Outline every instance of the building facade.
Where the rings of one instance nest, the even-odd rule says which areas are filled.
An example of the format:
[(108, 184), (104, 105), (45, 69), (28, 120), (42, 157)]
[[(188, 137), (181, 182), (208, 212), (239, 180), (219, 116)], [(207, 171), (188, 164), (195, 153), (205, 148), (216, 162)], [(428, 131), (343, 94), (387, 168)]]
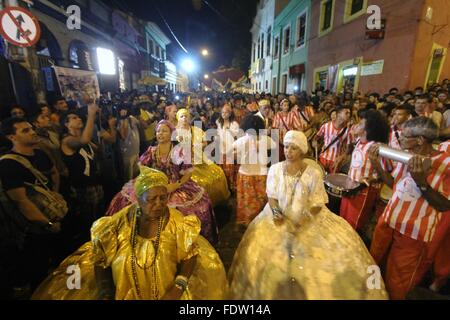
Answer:
[(167, 83), (166, 86), (167, 91), (172, 92), (172, 93), (176, 92), (177, 76), (177, 70), (176, 65), (168, 60), (166, 60), (165, 63), (165, 67), (166, 71), (165, 75), (165, 79)]
[[(3, 84), (8, 83), (0, 96), (5, 105), (16, 103), (31, 107), (38, 102), (51, 101), (59, 92), (52, 70), (54, 66), (97, 72), (101, 92), (113, 92), (140, 89), (144, 89), (139, 82), (145, 75), (151, 75), (161, 80), (166, 80), (166, 46), (171, 42), (154, 23), (140, 20), (131, 14), (120, 10), (114, 6), (109, 6), (98, 0), (43, 0), (26, 3), (24, 1), (0, 0), (0, 7), (13, 6), (24, 6), (39, 20), (41, 35), (39, 42), (31, 48), (21, 48), (7, 43), (1, 39), (0, 74)], [(72, 13), (67, 13), (67, 8), (73, 5), (79, 6), (81, 17), (80, 28), (70, 29), (67, 22)], [(109, 74), (100, 71), (101, 52), (107, 52), (111, 67), (115, 70)], [(176, 72), (173, 65), (169, 64), (172, 73), (170, 81), (173, 90), (176, 84)], [(25, 101), (23, 92), (36, 96)], [(17, 82), (25, 74), (30, 76), (30, 80)], [(29, 88), (20, 88), (29, 83), (33, 85)], [(12, 66), (14, 72), (10, 73), (7, 66)]]
[(307, 75), (307, 88), (309, 92), (319, 86), (341, 94), (345, 90), (354, 93), (358, 91), (365, 93), (372, 91), (383, 93), (394, 87), (404, 90), (425, 87), (430, 83), (450, 78), (450, 62), (448, 58), (448, 48), (450, 41), (450, 29), (448, 25), (448, 0), (415, 0), (407, 1), (371, 0), (369, 5), (376, 5), (380, 10), (382, 28), (378, 31), (367, 30), (367, 24), (371, 22), (372, 12), (367, 14), (368, 0), (318, 0), (312, 2)]
[(251, 65), (250, 72), (252, 89), (256, 92), (269, 91), (271, 87), (271, 70), (272, 56), (271, 52), (272, 48), (272, 38), (275, 9), (275, 0), (261, 0), (258, 4), (256, 16), (255, 16), (251, 30), (252, 36)]
[(148, 55), (149, 71), (144, 72), (142, 76), (146, 76), (150, 75), (165, 80), (166, 76), (166, 61), (167, 51), (166, 46), (172, 42), (168, 38), (156, 24), (152, 22), (148, 22), (145, 27), (146, 42)]
[(298, 93), (303, 90), (306, 90), (306, 73), (308, 66), (308, 35), (310, 27), (310, 12), (311, 0), (293, 0), (276, 16), (273, 29), (273, 44), (272, 83), (272, 93), (284, 93), (289, 94)]

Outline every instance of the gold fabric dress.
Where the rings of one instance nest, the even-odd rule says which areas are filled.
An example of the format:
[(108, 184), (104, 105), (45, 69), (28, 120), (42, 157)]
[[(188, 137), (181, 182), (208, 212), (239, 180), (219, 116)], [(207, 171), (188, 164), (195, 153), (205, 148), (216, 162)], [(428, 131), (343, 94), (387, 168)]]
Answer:
[[(175, 209), (170, 208), (170, 219), (161, 234), (159, 249), (154, 267), (152, 263), (154, 255), (153, 239), (147, 239), (137, 236), (136, 255), (136, 273), (142, 299), (147, 300), (153, 299), (153, 292), (155, 281), (152, 270), (155, 266), (156, 281), (160, 299), (174, 283), (179, 263), (192, 257), (197, 256), (196, 266), (190, 279), (188, 288), (183, 294), (181, 300), (210, 300), (223, 299), (227, 292), (228, 286), (223, 265), (217, 253), (207, 240), (200, 236), (200, 222), (195, 215), (185, 216)], [(128, 299), (137, 300), (135, 281), (132, 270), (131, 238), (132, 226), (128, 213), (132, 210), (133, 215), (137, 207), (133, 205), (123, 209), (114, 216), (100, 218), (92, 227), (92, 241), (84, 245), (77, 251), (66, 259), (40, 286), (33, 295), (32, 299), (39, 300), (93, 300), (98, 299), (99, 295), (95, 279), (94, 266), (111, 267), (116, 290), (115, 295), (116, 300)], [(72, 265), (78, 265), (81, 272), (81, 289), (69, 290), (67, 286), (68, 279), (67, 268)]]
[[(274, 225), (272, 212), (268, 204), (249, 226), (236, 252), (229, 274), (231, 299), (259, 299), (263, 300), (280, 299), (306, 299), (311, 300), (326, 299), (384, 299), (388, 298), (381, 275), (372, 287), (371, 272), (376, 264), (358, 235), (345, 220), (331, 213), (325, 206), (327, 197), (323, 184), (323, 177), (319, 170), (309, 165), (300, 177), (287, 176), (283, 168), (283, 163), (278, 163), (270, 168), (267, 183), (267, 193), (269, 198), (277, 199), (285, 217), (285, 222), (279, 226)], [(318, 214), (312, 215), (309, 210), (313, 207), (323, 207)]]
[[(231, 194), (228, 185), (226, 177), (221, 167), (216, 164), (205, 156), (203, 155), (202, 148), (204, 133), (200, 128), (193, 126), (192, 125), (191, 130), (177, 128), (177, 137), (182, 137), (181, 141), (192, 141), (192, 156), (194, 167), (192, 176), (192, 180), (204, 188), (210, 197), (214, 206), (226, 204)], [(193, 133), (193, 138), (191, 138)]]

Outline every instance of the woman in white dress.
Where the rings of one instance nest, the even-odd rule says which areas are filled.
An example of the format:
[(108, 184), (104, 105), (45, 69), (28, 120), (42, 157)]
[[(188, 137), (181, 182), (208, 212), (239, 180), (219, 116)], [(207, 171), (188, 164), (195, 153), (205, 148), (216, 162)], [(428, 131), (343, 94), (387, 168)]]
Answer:
[(384, 299), (388, 298), (382, 279), (375, 263), (359, 236), (346, 221), (330, 212), (325, 205), (328, 201), (323, 182), (321, 170), (302, 160), (308, 149), (307, 140), (304, 134), (298, 131), (289, 131), (284, 138), (286, 161), (275, 164), (269, 170), (266, 189), (269, 200), (264, 209), (249, 226), (236, 252), (229, 274), (231, 299)]

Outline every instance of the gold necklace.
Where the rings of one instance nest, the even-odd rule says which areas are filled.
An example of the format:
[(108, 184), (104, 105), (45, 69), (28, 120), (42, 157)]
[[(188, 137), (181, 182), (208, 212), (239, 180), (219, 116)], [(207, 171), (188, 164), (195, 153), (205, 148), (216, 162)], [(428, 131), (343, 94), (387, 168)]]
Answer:
[[(159, 143), (156, 149), (156, 153), (155, 156), (158, 169), (159, 168), (161, 168), (163, 160), (162, 162), (162, 159), (160, 150), (160, 146)], [(170, 165), (170, 161), (167, 160), (171, 158), (171, 157), (173, 149), (173, 145), (171, 144), (169, 152), (164, 162), (167, 164), (168, 162)]]
[[(138, 212), (141, 213), (140, 208), (136, 208), (135, 212), (132, 226), (131, 237), (131, 262), (132, 272), (136, 293), (139, 299), (142, 299), (137, 273), (137, 265), (142, 269), (146, 270), (149, 268), (144, 262), (144, 266), (140, 266), (137, 261), (136, 252), (135, 252), (137, 244), (137, 231), (139, 226), (137, 218)], [(163, 225), (165, 220), (165, 213), (160, 217), (159, 221), (156, 239), (154, 245), (154, 255), (152, 263), (150, 266), (152, 269), (152, 279), (153, 277), (152, 286), (152, 292), (154, 300), (158, 300), (159, 296), (159, 291), (157, 281), (156, 267), (155, 265), (159, 247), (161, 234)]]

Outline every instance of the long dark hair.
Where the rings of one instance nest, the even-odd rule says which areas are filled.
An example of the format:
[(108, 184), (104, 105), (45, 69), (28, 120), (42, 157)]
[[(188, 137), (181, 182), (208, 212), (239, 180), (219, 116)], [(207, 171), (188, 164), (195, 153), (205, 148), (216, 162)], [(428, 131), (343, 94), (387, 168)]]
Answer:
[(372, 141), (384, 143), (388, 143), (390, 129), (389, 124), (386, 118), (383, 114), (376, 110), (368, 109), (370, 110), (363, 110), (359, 115), (361, 118), (366, 120), (365, 129), (367, 133), (367, 140)]

